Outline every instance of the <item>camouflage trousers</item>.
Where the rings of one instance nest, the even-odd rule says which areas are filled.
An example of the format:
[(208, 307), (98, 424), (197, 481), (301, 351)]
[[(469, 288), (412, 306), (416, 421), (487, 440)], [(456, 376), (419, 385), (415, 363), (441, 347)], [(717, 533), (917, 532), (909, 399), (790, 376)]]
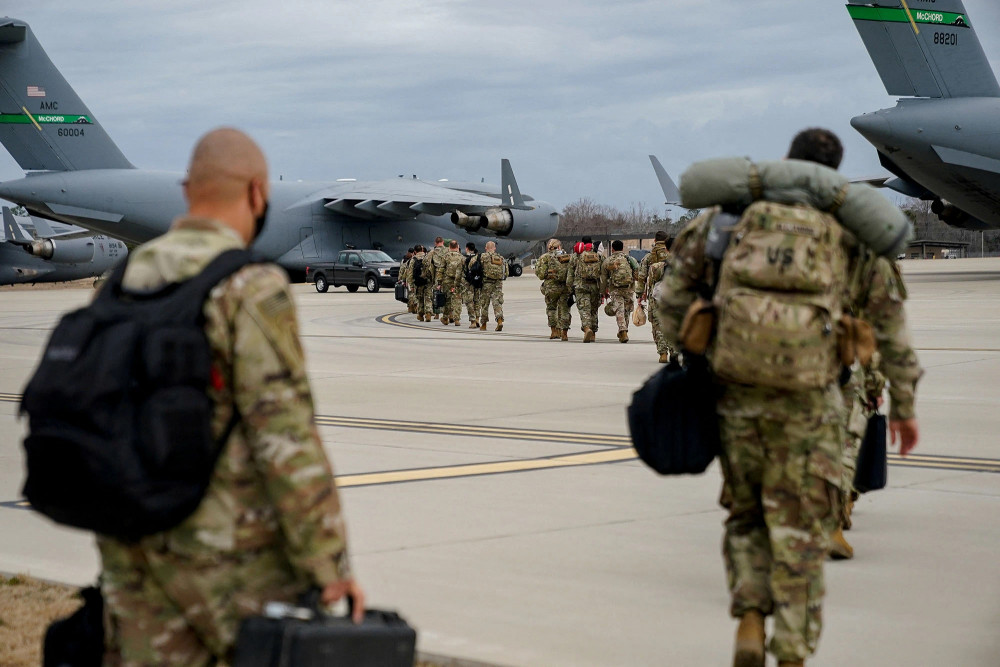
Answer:
[(609, 300), (615, 312), (615, 318), (619, 331), (627, 331), (629, 326), (629, 322), (633, 308), (633, 303), (632, 292), (630, 288), (611, 288), (609, 292)]
[(648, 319), (652, 329), (652, 334), (658, 354), (669, 354), (672, 356), (676, 353), (669, 344), (662, 332), (659, 318), (656, 312), (656, 308), (650, 307), (648, 310)]
[(598, 284), (596, 282), (590, 283), (581, 283), (577, 282), (574, 287), (575, 298), (581, 321), (581, 330), (589, 328), (596, 333), (598, 329), (598, 320), (597, 313), (600, 306), (600, 293)]
[(465, 283), (462, 289), (462, 301), (467, 311), (470, 322), (478, 322), (481, 306), (481, 289), (474, 288), (471, 284)]
[(484, 280), (484, 285), (481, 291), (481, 297), (480, 316), (478, 320), (481, 325), (489, 321), (489, 312), (490, 306), (492, 303), (495, 319), (499, 320), (503, 319), (503, 285), (501, 280), (490, 280)]
[(795, 392), (727, 386), (719, 403), (722, 454), (720, 458), (729, 492), (729, 515), (725, 522), (723, 551), (731, 597), (731, 613), (738, 618), (753, 608), (774, 616), (775, 626), (768, 650), (780, 660), (804, 660), (816, 650), (822, 624), (821, 603), (825, 592), (823, 567), (829, 548), (829, 537), (839, 524), (844, 433), (842, 399), (837, 387)]
[(288, 569), (287, 557), (272, 549), (264, 549), (252, 555), (234, 555), (230, 562), (175, 554), (164, 544), (154, 544), (163, 539), (161, 534), (144, 539), (140, 544), (126, 544), (102, 536), (97, 540), (102, 562), (101, 589), (104, 601), (105, 653), (103, 664), (107, 667), (137, 667), (149, 665), (181, 665), (198, 667), (230, 662), (240, 621), (246, 616), (260, 614), (264, 602), (271, 600), (293, 602), (309, 587), (305, 579), (298, 580)]
[(564, 329), (569, 330), (571, 323), (571, 312), (568, 302), (569, 291), (565, 285), (553, 280), (546, 280), (542, 284), (540, 289), (545, 298), (547, 320), (549, 328)]
[(433, 304), (428, 301), (428, 295), (431, 291), (430, 285), (424, 285), (422, 286), (414, 286), (412, 289), (418, 316), (427, 313), (431, 313)]
[(407, 301), (408, 309), (417, 312), (418, 310), (418, 304), (417, 289), (414, 285), (410, 284), (408, 286), (408, 296)]
[(443, 283), (442, 289), (446, 295), (447, 299), (445, 307), (441, 315), (446, 317), (452, 322), (456, 322), (460, 320), (462, 311), (462, 296), (459, 287), (453, 283)]

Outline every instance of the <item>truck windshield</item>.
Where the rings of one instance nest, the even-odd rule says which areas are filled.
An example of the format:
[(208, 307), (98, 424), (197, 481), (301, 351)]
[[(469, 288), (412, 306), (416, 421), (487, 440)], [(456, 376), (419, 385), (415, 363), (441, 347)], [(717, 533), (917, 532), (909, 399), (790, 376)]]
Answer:
[(363, 258), (366, 263), (373, 262), (393, 262), (394, 260), (384, 252), (375, 250), (365, 251), (361, 253)]

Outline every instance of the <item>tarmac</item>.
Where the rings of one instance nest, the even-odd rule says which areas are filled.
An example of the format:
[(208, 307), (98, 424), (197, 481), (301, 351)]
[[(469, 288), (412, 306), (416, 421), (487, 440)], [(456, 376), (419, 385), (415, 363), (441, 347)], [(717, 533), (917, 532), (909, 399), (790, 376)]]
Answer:
[[(397, 609), (418, 629), (421, 652), (494, 665), (730, 665), (733, 634), (720, 550), (724, 514), (717, 504), (721, 476), (716, 465), (697, 477), (660, 478), (632, 457), (624, 414), (632, 392), (659, 367), (649, 327), (633, 328), (627, 345), (617, 343), (613, 319), (601, 314), (597, 344), (583, 345), (576, 312), (569, 342), (550, 341), (537, 279), (529, 273), (505, 283), (504, 330), (482, 332), (438, 323), (417, 323), (386, 289), (379, 293), (315, 292), (309, 284), (294, 288), (321, 433), (339, 476), (356, 572), (374, 607)], [(828, 564), (823, 637), (813, 665), (1000, 665), (1000, 389), (1000, 260), (904, 260), (911, 328), (925, 373), (917, 396), (922, 441), (910, 459), (891, 459), (888, 489), (861, 497), (848, 538), (857, 550), (854, 560)], [(91, 535), (53, 525), (21, 502), (23, 423), (16, 418), (18, 398), (59, 315), (88, 301), (91, 289), (0, 291), (0, 570), (81, 585), (94, 581), (99, 567)]]

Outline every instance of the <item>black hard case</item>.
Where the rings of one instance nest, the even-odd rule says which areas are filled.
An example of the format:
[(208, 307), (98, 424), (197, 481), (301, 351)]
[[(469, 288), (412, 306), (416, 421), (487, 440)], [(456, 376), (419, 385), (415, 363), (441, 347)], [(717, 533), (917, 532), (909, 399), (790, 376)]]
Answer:
[(408, 286), (402, 283), (397, 283), (395, 286), (395, 300), (402, 302), (408, 302), (409, 291)]
[(244, 620), (240, 627), (233, 667), (315, 667), (331, 665), (349, 665), (357, 667), (413, 667), (415, 660), (416, 631), (394, 612), (366, 610), (363, 624), (353, 624), (349, 618), (323, 615), (309, 621), (289, 618), (252, 617)]

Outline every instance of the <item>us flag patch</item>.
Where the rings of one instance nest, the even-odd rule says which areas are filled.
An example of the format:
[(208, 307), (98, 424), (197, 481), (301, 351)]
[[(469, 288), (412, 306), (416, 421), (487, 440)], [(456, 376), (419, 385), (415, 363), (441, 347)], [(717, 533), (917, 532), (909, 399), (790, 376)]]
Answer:
[(27, 88), (27, 97), (45, 97), (46, 93), (43, 87), (39, 86), (35, 86), (29, 85)]

